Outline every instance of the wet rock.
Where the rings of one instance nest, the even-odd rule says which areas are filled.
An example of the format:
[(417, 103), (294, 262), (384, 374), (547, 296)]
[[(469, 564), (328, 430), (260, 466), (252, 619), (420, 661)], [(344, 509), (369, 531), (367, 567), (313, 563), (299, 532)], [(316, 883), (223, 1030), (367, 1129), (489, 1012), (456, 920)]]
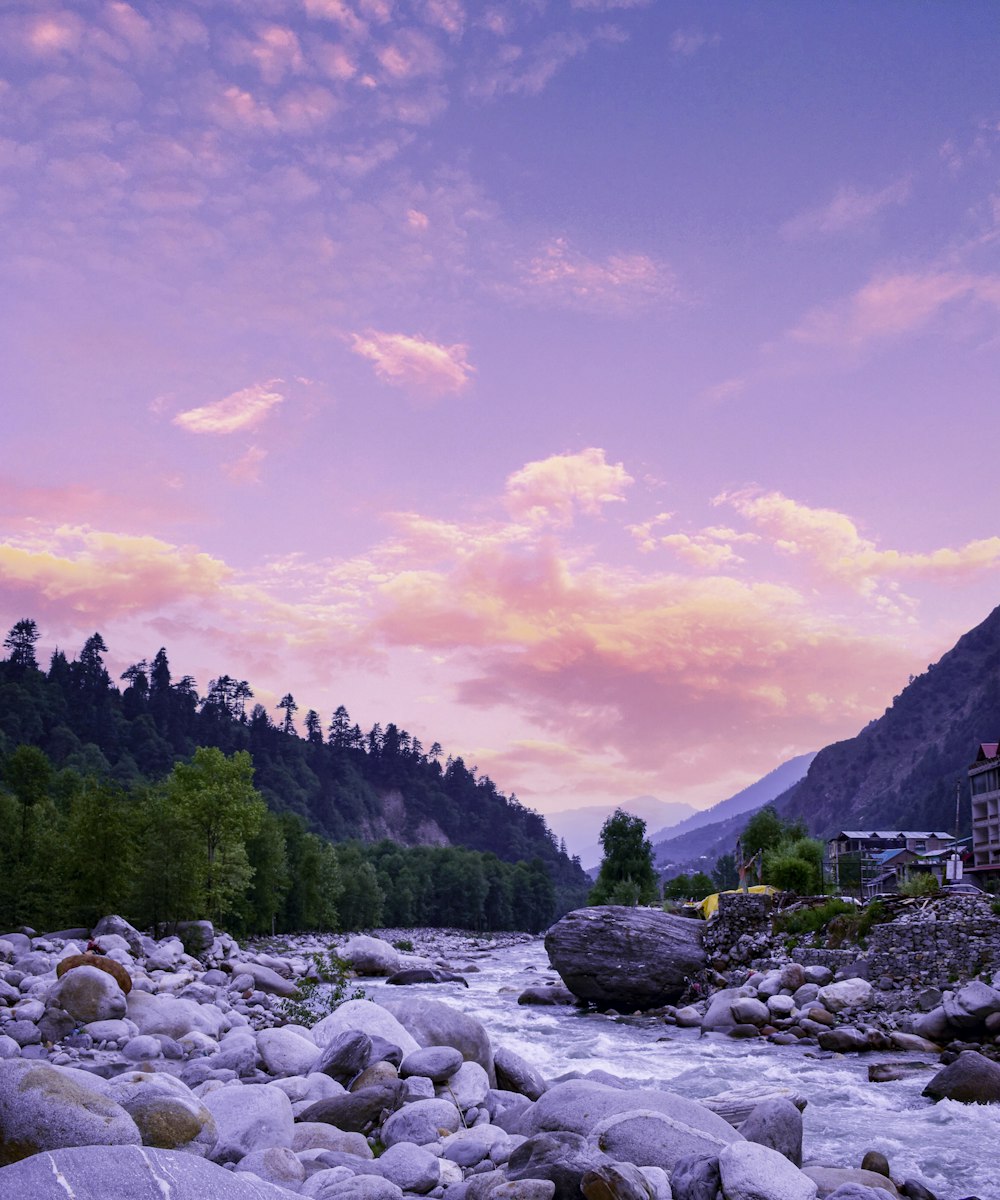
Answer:
[(385, 1113), (394, 1113), (403, 1101), (405, 1092), (402, 1083), (377, 1086), (362, 1089), (357, 1092), (334, 1096), (317, 1102), (298, 1114), (298, 1120), (327, 1122), (343, 1130), (364, 1133), (381, 1123)]
[(615, 906), (595, 906), (568, 913), (549, 930), (545, 937), (545, 948), (553, 965), (570, 991), (580, 999), (629, 1010), (643, 1009), (678, 1001), (690, 978), (705, 965), (701, 923), (650, 909)]
[(518, 1005), (550, 1006), (569, 1005), (577, 1003), (577, 998), (566, 986), (554, 985), (532, 986), (525, 989), (518, 995)]
[(431, 1046), (412, 1052), (404, 1058), (400, 1066), (400, 1077), (405, 1078), (413, 1075), (426, 1077), (436, 1083), (443, 1082), (456, 1073), (464, 1062), (461, 1052), (452, 1046)]
[[(652, 1185), (639, 1168), (627, 1163), (608, 1163), (599, 1165), (584, 1175), (579, 1188), (587, 1200), (655, 1200), (656, 1194)], [(666, 1191), (669, 1196), (669, 1183)]]
[(778, 1152), (760, 1144), (749, 1142), (741, 1142), (726, 1147), (719, 1155), (719, 1169), (723, 1192), (727, 1200), (815, 1200), (818, 1192), (817, 1184)]
[(891, 1174), (888, 1161), (884, 1154), (875, 1150), (869, 1150), (864, 1154), (861, 1164), (861, 1169), (874, 1172), (889, 1178)]
[(555, 1184), (554, 1200), (578, 1200), (583, 1176), (608, 1162), (607, 1158), (580, 1135), (566, 1132), (554, 1132), (534, 1136), (528, 1139), (513, 1151), (508, 1161), (506, 1172), (509, 1180), (532, 1179), (545, 1179)]
[(416, 997), (410, 997), (405, 999), (380, 1001), (381, 1006), (397, 1020), (420, 1047), (439, 1046), (450, 1046), (459, 1050), (466, 1061), (477, 1062), (486, 1071), (491, 1083), (495, 1081), (492, 1048), (486, 1030), (479, 1021), (454, 1007), (439, 1001)]
[(537, 1100), (547, 1089), (547, 1083), (531, 1066), (527, 1061), (508, 1048), (500, 1046), (494, 1053), (494, 1065), (498, 1087), (521, 1094), (532, 1100)]
[(949, 1099), (966, 1103), (990, 1103), (1000, 1101), (1000, 1066), (976, 1051), (966, 1050), (959, 1054), (958, 1058), (935, 1075), (921, 1093), (935, 1100)]
[(392, 945), (381, 939), (364, 935), (351, 937), (340, 949), (339, 954), (355, 971), (359, 976), (390, 976), (400, 970), (399, 953)]
[[(825, 1199), (843, 1188), (866, 1188), (874, 1191), (877, 1200), (887, 1200), (887, 1196), (895, 1197), (900, 1195), (891, 1180), (879, 1173), (858, 1168), (806, 1167), (802, 1171), (818, 1185), (820, 1197)], [(870, 1200), (862, 1192), (858, 1200)]]
[(766, 1100), (755, 1107), (740, 1127), (740, 1132), (745, 1139), (776, 1150), (796, 1166), (800, 1168), (802, 1161), (803, 1119), (800, 1111), (790, 1100), (777, 1098)]
[(424, 983), (439, 984), (456, 982), (468, 988), (468, 981), (458, 973), (439, 968), (414, 967), (400, 970), (393, 973), (386, 980), (386, 985), (403, 986)]
[(687, 1156), (677, 1161), (671, 1174), (671, 1186), (674, 1200), (715, 1200), (721, 1188), (718, 1155), (708, 1154)]

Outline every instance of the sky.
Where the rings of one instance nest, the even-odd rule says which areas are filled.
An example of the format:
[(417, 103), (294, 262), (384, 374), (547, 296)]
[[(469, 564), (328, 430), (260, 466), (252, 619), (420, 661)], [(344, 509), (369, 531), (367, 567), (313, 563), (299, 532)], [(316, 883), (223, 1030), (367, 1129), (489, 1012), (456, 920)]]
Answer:
[(707, 807), (795, 755), (853, 735), (1000, 599), (996, 425), (1000, 412), (1000, 22), (995, 4), (883, 0), (777, 3), (599, 0), (6, 0), (0, 10), (0, 624), (35, 618), (42, 658), (102, 632), (113, 674), (166, 646), (175, 676), (246, 678), (277, 721), (284, 692), (328, 721), (338, 703), (364, 728), (390, 721), (456, 755), (541, 812), (650, 795)]

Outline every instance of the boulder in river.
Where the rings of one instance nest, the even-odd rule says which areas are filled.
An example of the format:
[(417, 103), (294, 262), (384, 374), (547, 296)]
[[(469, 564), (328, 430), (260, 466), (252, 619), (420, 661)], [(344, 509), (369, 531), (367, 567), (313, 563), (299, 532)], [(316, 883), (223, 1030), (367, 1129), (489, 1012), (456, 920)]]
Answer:
[(1000, 1066), (972, 1049), (960, 1053), (957, 1059), (938, 1072), (925, 1087), (922, 1094), (935, 1100), (948, 1099), (968, 1103), (988, 1103), (1000, 1101)]
[(673, 916), (654, 909), (607, 905), (572, 911), (551, 927), (545, 937), (545, 947), (551, 962), (568, 989), (579, 998), (600, 1005), (626, 1009), (646, 1009), (678, 1000), (692, 975), (704, 968), (706, 957), (702, 947), (703, 924), (695, 920)]

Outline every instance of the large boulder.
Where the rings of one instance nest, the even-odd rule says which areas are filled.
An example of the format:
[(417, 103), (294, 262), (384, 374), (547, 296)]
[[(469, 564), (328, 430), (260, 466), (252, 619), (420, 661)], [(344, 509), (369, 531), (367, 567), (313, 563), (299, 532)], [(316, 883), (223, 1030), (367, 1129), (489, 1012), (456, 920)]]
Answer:
[(390, 976), (396, 973), (400, 968), (399, 952), (389, 943), (381, 939), (365, 935), (356, 935), (348, 940), (339, 950), (339, 955), (360, 976)]
[(719, 1156), (719, 1167), (723, 1193), (727, 1200), (815, 1200), (819, 1189), (816, 1182), (790, 1162), (779, 1152), (757, 1143), (743, 1142), (726, 1147)]
[(579, 998), (600, 1005), (634, 1010), (677, 1002), (692, 976), (704, 966), (706, 959), (702, 946), (703, 924), (652, 909), (608, 905), (575, 910), (553, 925), (545, 936), (545, 948), (551, 962), (568, 989)]
[(0, 1170), (0, 1196), (5, 1200), (68, 1200), (167, 1200), (272, 1200), (288, 1200), (288, 1191), (247, 1175), (240, 1176), (195, 1156), (176, 1151), (151, 1149), (139, 1146), (102, 1146), (96, 1145), (40, 1153)]
[(217, 1128), (213, 1117), (201, 1100), (180, 1080), (166, 1073), (132, 1071), (115, 1077), (106, 1084), (109, 1096), (123, 1107), (137, 1124), (144, 1145), (160, 1149), (184, 1150), (206, 1157), (214, 1148), (217, 1138)]
[(311, 1030), (313, 1038), (319, 1047), (326, 1048), (339, 1034), (358, 1030), (367, 1034), (372, 1038), (381, 1037), (387, 1042), (399, 1047), (404, 1055), (419, 1048), (419, 1043), (391, 1012), (392, 1004), (382, 1005), (366, 999), (346, 1001), (315, 1025)]
[(125, 996), (131, 991), (132, 985), (131, 978), (123, 965), (104, 954), (89, 953), (70, 954), (59, 961), (56, 966), (57, 977), (61, 978), (67, 971), (83, 966), (95, 967), (114, 977)]
[(48, 997), (49, 1003), (63, 1009), (79, 1022), (84, 1023), (119, 1019), (125, 1016), (127, 1004), (126, 997), (115, 978), (105, 971), (90, 965), (82, 965), (65, 973), (50, 990)]
[[(84, 1081), (80, 1072), (62, 1070), (47, 1063), (21, 1059), (0, 1060), (0, 1165), (4, 1166), (44, 1151), (77, 1146), (114, 1146), (141, 1143), (141, 1134), (135, 1122), (124, 1109), (100, 1089), (104, 1082), (95, 1080), (93, 1088)], [(0, 1196), (15, 1196), (16, 1192), (5, 1193), (0, 1185)], [(20, 1195), (33, 1195), (30, 1189)]]
[(921, 1093), (935, 1100), (946, 1099), (968, 1103), (991, 1103), (1000, 1101), (1000, 1066), (976, 1051), (969, 1050), (961, 1052), (957, 1059), (936, 1073)]
[(277, 1087), (266, 1085), (236, 1085), (221, 1088), (204, 1096), (202, 1100), (216, 1122), (218, 1138), (211, 1155), (214, 1161), (221, 1163), (238, 1161), (251, 1152), (273, 1146), (292, 1147), (294, 1121), (291, 1103), (287, 1095)]

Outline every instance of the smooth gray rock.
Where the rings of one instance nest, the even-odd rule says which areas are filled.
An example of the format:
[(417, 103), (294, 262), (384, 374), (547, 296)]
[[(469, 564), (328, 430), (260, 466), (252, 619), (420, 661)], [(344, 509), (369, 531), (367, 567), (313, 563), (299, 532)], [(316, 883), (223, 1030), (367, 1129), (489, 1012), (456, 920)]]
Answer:
[(546, 1179), (555, 1184), (555, 1200), (578, 1200), (582, 1180), (587, 1173), (609, 1163), (609, 1159), (580, 1135), (566, 1132), (554, 1132), (537, 1135), (528, 1139), (512, 1152), (505, 1171), (510, 1180), (531, 1179)]
[(357, 1132), (341, 1130), (334, 1126), (323, 1122), (297, 1122), (294, 1127), (292, 1149), (297, 1152), (314, 1149), (337, 1151), (350, 1154), (363, 1159), (370, 1159), (374, 1156), (371, 1147), (364, 1136)]
[(384, 1114), (393, 1113), (404, 1102), (405, 1088), (402, 1083), (397, 1082), (360, 1089), (356, 1092), (333, 1096), (319, 1101), (298, 1114), (298, 1120), (313, 1122), (326, 1122), (346, 1131), (366, 1133), (384, 1120)]
[[(805, 1167), (802, 1172), (817, 1184), (821, 1197), (826, 1197), (843, 1187), (866, 1187), (875, 1192), (878, 1200), (887, 1200), (887, 1197), (896, 1197), (900, 1194), (891, 1180), (875, 1172), (854, 1168), (820, 1167)], [(867, 1196), (861, 1200), (868, 1200)]]
[(363, 976), (390, 976), (400, 970), (399, 952), (389, 943), (381, 939), (365, 935), (357, 935), (350, 938), (339, 950), (339, 956), (350, 965), (357, 974)]
[(492, 1152), (500, 1144), (512, 1149), (512, 1141), (506, 1133), (493, 1124), (485, 1125), (462, 1129), (444, 1138), (441, 1144), (441, 1157), (467, 1168), (490, 1158), (494, 1162), (499, 1161)]
[(494, 1053), (494, 1065), (497, 1083), (497, 1087), (524, 1095), (531, 1100), (537, 1100), (547, 1089), (548, 1085), (539, 1073), (522, 1057), (506, 1047), (498, 1047)]
[(245, 1156), (236, 1166), (236, 1172), (249, 1172), (276, 1186), (296, 1191), (305, 1178), (305, 1171), (304, 1167), (292, 1150), (286, 1147), (272, 1147), (254, 1151)]
[(935, 1100), (948, 1099), (966, 1103), (989, 1103), (1000, 1101), (1000, 1066), (975, 1051), (968, 1050), (960, 1053), (957, 1059), (935, 1074), (921, 1093)]
[(744, 1139), (776, 1150), (797, 1167), (802, 1165), (803, 1120), (801, 1112), (790, 1100), (777, 1098), (763, 1101), (754, 1108), (739, 1128)]
[(708, 1007), (701, 1019), (701, 1028), (703, 1033), (719, 1031), (723, 1032), (731, 1030), (737, 1023), (736, 1019), (733, 1014), (732, 1005), (741, 998), (741, 988), (724, 988), (712, 995)]
[(221, 1163), (239, 1160), (252, 1151), (273, 1146), (291, 1147), (293, 1135), (293, 1112), (288, 1096), (276, 1086), (243, 1084), (220, 1088), (203, 1096), (203, 1102), (216, 1121), (218, 1140), (211, 1154), (213, 1161)]
[(0, 1170), (0, 1200), (168, 1200), (272, 1200), (288, 1200), (289, 1192), (249, 1177), (243, 1178), (196, 1156), (177, 1151), (157, 1150), (139, 1146), (95, 1146), (62, 1149), (38, 1154)]
[[(580, 1189), (587, 1200), (660, 1200), (650, 1182), (638, 1167), (626, 1162), (614, 1162), (599, 1165), (586, 1173), (581, 1180)], [(669, 1181), (665, 1189), (665, 1196), (670, 1197)]]
[(406, 1105), (390, 1116), (384, 1123), (382, 1129), (382, 1139), (385, 1145), (390, 1146), (398, 1142), (411, 1142), (417, 1145), (425, 1145), (457, 1131), (461, 1124), (461, 1115), (455, 1105), (443, 1099), (417, 1101)]
[(755, 998), (744, 996), (733, 1000), (731, 1004), (731, 1011), (735, 1023), (761, 1025), (767, 1023), (772, 1017), (769, 1005)]
[(284, 1026), (261, 1029), (257, 1035), (257, 1047), (265, 1068), (269, 1074), (280, 1077), (309, 1074), (321, 1053), (315, 1043)]
[(715, 1200), (721, 1186), (718, 1155), (701, 1154), (684, 1157), (676, 1162), (671, 1175), (671, 1186), (674, 1200)]
[(541, 986), (531, 986), (523, 990), (518, 997), (518, 1004), (525, 1006), (555, 1006), (572, 1005), (577, 1003), (577, 997), (567, 988), (561, 985), (554, 984)]
[(313, 1027), (311, 1032), (318, 1046), (325, 1048), (336, 1036), (345, 1032), (359, 1030), (373, 1038), (380, 1037), (388, 1043), (399, 1047), (404, 1055), (419, 1048), (419, 1043), (396, 1018), (390, 1010), (390, 1005), (365, 999), (347, 1001)]
[(112, 974), (92, 966), (82, 965), (67, 971), (49, 991), (48, 1001), (64, 1010), (81, 1023), (88, 1023), (122, 1018), (126, 1015), (127, 998)]
[(136, 1071), (117, 1076), (107, 1082), (107, 1095), (125, 1109), (137, 1125), (144, 1145), (159, 1149), (182, 1150), (206, 1156), (212, 1152), (217, 1140), (217, 1127), (213, 1116), (201, 1100), (181, 1081), (168, 1074)]
[(886, 1200), (886, 1190), (873, 1188), (857, 1182), (849, 1182), (841, 1185), (827, 1195), (826, 1200)]
[(459, 983), (468, 988), (468, 982), (462, 975), (442, 968), (420, 967), (410, 967), (395, 972), (386, 979), (386, 985), (403, 986), (425, 983), (437, 984), (450, 983)]
[(485, 1103), (490, 1091), (490, 1081), (484, 1069), (476, 1062), (462, 1062), (459, 1069), (444, 1082), (436, 1086), (436, 1094), (442, 1098), (451, 1100), (464, 1113)]
[(727, 1200), (791, 1200), (815, 1200), (818, 1190), (816, 1182), (792, 1164), (778, 1152), (762, 1145), (746, 1141), (727, 1146), (720, 1154), (719, 1167), (723, 1193)]
[(0, 1061), (0, 1165), (4, 1166), (43, 1151), (90, 1145), (115, 1146), (141, 1143), (140, 1131), (125, 1109), (105, 1094), (103, 1081), (95, 1080), (93, 1087), (83, 1080), (81, 1072), (63, 1071), (47, 1063), (18, 1058)]
[(402, 1200), (403, 1192), (398, 1185), (379, 1175), (358, 1175), (351, 1179), (344, 1179), (337, 1171), (319, 1173), (308, 1180), (302, 1186), (300, 1194), (312, 1200)]
[(694, 1154), (718, 1153), (733, 1140), (740, 1140), (741, 1136), (724, 1122), (725, 1135), (717, 1136), (672, 1115), (657, 1111), (636, 1109), (608, 1116), (594, 1125), (589, 1135), (590, 1143), (616, 1161), (632, 1163), (637, 1166), (656, 1166), (670, 1173), (678, 1160)]
[(388, 1147), (374, 1163), (378, 1173), (396, 1184), (406, 1192), (426, 1194), (439, 1184), (441, 1176), (440, 1159), (418, 1145), (407, 1142), (399, 1142)]
[(360, 1030), (348, 1030), (332, 1037), (313, 1065), (313, 1070), (321, 1072), (346, 1085), (359, 1074), (370, 1062), (373, 1048), (372, 1037)]
[(454, 1007), (443, 1002), (415, 996), (399, 1000), (379, 1000), (379, 1004), (394, 1017), (421, 1047), (440, 1046), (451, 1046), (459, 1050), (465, 1060), (479, 1063), (487, 1073), (491, 1083), (495, 1083), (492, 1048), (486, 1031), (480, 1022)]
[(121, 937), (128, 943), (131, 953), (137, 957), (143, 953), (143, 941), (141, 933), (121, 916), (115, 915), (104, 916), (96, 925), (91, 932), (91, 936), (96, 939), (104, 935), (116, 935)]
[(410, 1053), (402, 1061), (399, 1069), (400, 1077), (405, 1078), (412, 1076), (423, 1076), (437, 1083), (441, 1083), (457, 1072), (465, 1060), (459, 1050), (451, 1046), (430, 1046)]
[(703, 928), (702, 923), (650, 909), (619, 906), (594, 906), (569, 913), (548, 930), (544, 944), (550, 960), (569, 990), (583, 1000), (633, 1010), (676, 1002), (692, 976), (704, 966), (706, 959), (701, 943)]

